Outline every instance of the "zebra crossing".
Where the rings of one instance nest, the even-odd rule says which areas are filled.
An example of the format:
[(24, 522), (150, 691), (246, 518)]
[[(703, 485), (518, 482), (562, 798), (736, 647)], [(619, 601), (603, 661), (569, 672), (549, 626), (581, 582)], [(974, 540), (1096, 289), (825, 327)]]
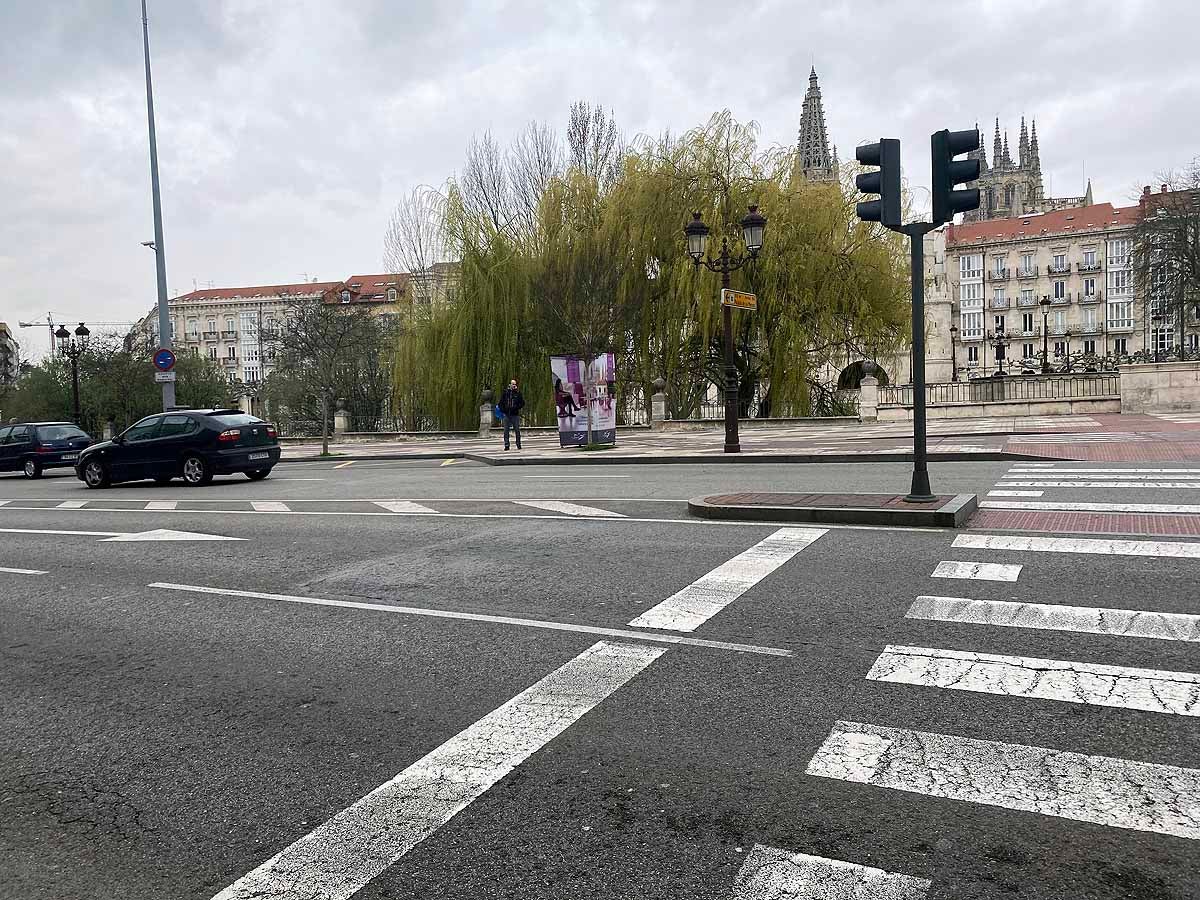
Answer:
[[(1120, 758), (1081, 752), (1086, 719), (1071, 718), (1038, 745), (989, 740), (925, 729), (919, 720), (902, 727), (857, 721), (836, 721), (807, 764), (806, 775), (862, 786), (1200, 841), (1200, 769), (1158, 760)], [(906, 620), (1001, 629), (1019, 641), (1045, 631), (1080, 639), (1079, 658), (1063, 659), (889, 643), (883, 646), (864, 677), (867, 682), (944, 695), (938, 702), (942, 708), (957, 694), (975, 695), (985, 702), (1075, 705), (1186, 718), (1200, 716), (1200, 673), (1088, 661), (1087, 635), (1100, 635), (1129, 642), (1130, 652), (1148, 661), (1157, 644), (1200, 642), (1200, 615), (1150, 609), (1127, 609), (954, 596), (918, 595), (905, 614)], [(973, 559), (938, 561), (931, 578), (959, 580), (964, 587), (1000, 582), (1009, 590), (1048, 554), (1097, 554), (1152, 557), (1187, 566), (1200, 559), (1200, 542), (1133, 541), (967, 534), (954, 538), (950, 550), (972, 551)], [(988, 552), (1031, 554), (1022, 565), (985, 559)], [(1014, 724), (1021, 716), (1020, 708), (1011, 706)]]

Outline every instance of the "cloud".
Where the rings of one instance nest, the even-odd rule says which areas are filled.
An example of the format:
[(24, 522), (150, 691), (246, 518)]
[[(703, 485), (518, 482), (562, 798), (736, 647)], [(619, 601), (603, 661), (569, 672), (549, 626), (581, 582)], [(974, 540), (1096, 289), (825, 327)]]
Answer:
[[(760, 124), (764, 146), (794, 141), (810, 65), (820, 73), (830, 136), (846, 160), (857, 143), (887, 135), (902, 138), (906, 176), (917, 191), (928, 184), (928, 136), (938, 128), (982, 126), (987, 136), (997, 115), (1015, 147), (1021, 115), (1036, 117), (1047, 184), (1057, 195), (1082, 193), (1085, 167), (1098, 199), (1126, 203), (1132, 188), (1200, 153), (1200, 67), (1190, 46), (1200, 24), (1196, 8), (1169, 0), (1092, 3), (1086, 13), (1058, 2), (745, 2), (735, 9), (713, 2), (506, 2), (396, 3), (389, 0), (215, 0), (207, 3), (149, 0), (169, 285), (181, 293), (197, 283), (248, 284), (337, 277), (380, 266), (383, 233), (392, 204), (417, 183), (439, 184), (459, 169), (470, 135), (489, 129), (503, 143), (533, 118), (564, 128), (570, 102), (582, 98), (611, 108), (628, 135), (684, 131), (723, 107)], [(0, 209), (0, 276), (5, 298), (0, 318), (32, 320), (51, 310), (69, 319), (135, 320), (154, 303), (154, 257), (139, 245), (152, 235), (139, 11), (132, 0), (61, 0), (0, 6)], [(45, 347), (40, 333), (26, 332), (30, 350)]]

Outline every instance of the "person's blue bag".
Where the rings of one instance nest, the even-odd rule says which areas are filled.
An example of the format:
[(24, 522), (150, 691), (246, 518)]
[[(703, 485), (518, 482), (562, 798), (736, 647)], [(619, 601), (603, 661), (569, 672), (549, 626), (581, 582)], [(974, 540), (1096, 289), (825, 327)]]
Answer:
[(498, 403), (494, 408), (494, 412), (495, 418), (497, 423), (501, 423), (504, 419), (504, 415)]

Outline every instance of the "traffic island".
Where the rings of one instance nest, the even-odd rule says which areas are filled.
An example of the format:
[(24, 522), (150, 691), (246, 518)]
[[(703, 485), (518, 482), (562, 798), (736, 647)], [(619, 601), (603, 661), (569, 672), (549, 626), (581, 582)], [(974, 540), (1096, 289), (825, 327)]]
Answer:
[(977, 496), (973, 494), (939, 495), (931, 502), (919, 503), (907, 502), (902, 494), (742, 492), (694, 498), (688, 502), (689, 512), (697, 517), (749, 521), (793, 522), (959, 528), (963, 526), (977, 508)]

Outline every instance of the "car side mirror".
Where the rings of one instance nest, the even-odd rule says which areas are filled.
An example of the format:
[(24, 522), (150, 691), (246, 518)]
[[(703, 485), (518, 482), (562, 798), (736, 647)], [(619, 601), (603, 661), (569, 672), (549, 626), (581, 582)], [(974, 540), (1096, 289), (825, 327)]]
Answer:
[(115, 435), (110, 441), (115, 445), (120, 445), (124, 443), (124, 439), (122, 435)]

